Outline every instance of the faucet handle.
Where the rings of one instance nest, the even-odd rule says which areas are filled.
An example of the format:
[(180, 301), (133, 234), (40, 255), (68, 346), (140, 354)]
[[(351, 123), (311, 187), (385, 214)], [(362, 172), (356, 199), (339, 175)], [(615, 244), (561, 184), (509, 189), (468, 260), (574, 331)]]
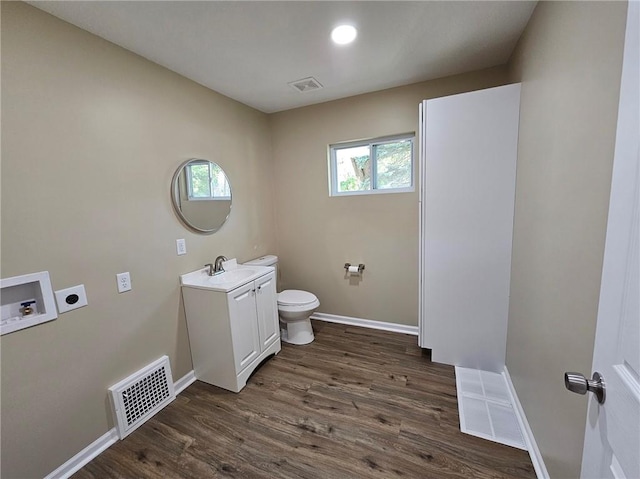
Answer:
[(205, 268), (209, 268), (208, 274), (209, 276), (213, 276), (214, 265), (211, 263), (207, 263), (209, 264), (204, 264)]

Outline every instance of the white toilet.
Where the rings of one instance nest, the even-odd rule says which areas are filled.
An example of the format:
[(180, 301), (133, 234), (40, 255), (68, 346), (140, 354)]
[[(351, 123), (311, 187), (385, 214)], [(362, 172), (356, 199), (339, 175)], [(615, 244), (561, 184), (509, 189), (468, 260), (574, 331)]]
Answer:
[[(309, 292), (298, 290), (286, 290), (279, 293), (277, 297), (281, 331), (281, 340), (284, 342), (299, 345), (310, 344), (314, 339), (314, 335), (310, 320), (310, 317), (320, 305), (319, 301), (315, 295)], [(267, 255), (247, 262), (243, 264), (247, 265), (272, 266), (276, 268), (276, 279), (278, 258), (274, 255)]]

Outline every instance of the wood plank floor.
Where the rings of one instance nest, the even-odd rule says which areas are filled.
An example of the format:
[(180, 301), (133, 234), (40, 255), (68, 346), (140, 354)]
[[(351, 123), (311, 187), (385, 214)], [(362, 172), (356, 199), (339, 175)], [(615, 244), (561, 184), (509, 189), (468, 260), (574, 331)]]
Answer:
[(526, 452), (460, 433), (453, 367), (431, 363), (416, 344), (416, 338), (412, 336), (314, 321), (316, 340), (308, 346), (283, 345), (281, 353), (268, 361), (252, 376), (244, 390), (237, 394), (197, 381), (180, 394), (177, 399), (128, 437), (112, 446), (74, 475), (76, 479), (107, 478), (377, 478), (536, 478), (533, 466)]

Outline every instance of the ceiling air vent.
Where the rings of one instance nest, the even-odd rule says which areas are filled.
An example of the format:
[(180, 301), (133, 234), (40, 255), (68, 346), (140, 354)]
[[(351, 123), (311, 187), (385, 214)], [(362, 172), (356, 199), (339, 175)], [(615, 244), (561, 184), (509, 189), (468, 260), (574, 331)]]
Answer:
[(300, 80), (294, 81), (287, 84), (297, 91), (302, 92), (306, 92), (321, 89), (322, 85), (318, 81), (312, 77), (308, 77)]

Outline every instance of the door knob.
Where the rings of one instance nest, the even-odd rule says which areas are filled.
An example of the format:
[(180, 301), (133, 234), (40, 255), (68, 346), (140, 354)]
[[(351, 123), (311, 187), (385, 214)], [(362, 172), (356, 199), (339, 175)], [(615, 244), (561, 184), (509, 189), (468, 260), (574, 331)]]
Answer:
[(604, 404), (606, 397), (604, 380), (600, 373), (594, 372), (591, 380), (587, 379), (583, 374), (572, 372), (565, 372), (564, 379), (566, 389), (575, 393), (583, 395), (589, 391), (594, 393), (599, 403)]

